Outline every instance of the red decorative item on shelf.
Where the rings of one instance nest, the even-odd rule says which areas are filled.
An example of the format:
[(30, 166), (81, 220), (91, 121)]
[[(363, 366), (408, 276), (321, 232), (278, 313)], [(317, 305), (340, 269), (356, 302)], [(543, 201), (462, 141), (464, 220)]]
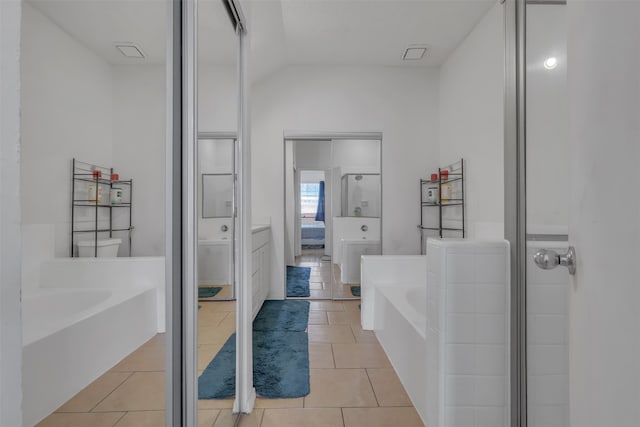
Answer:
[(102, 176), (102, 172), (99, 170), (93, 170), (93, 177), (96, 178), (101, 178)]
[(431, 181), (437, 181), (438, 179), (438, 174), (436, 173), (432, 173), (431, 176)]
[(443, 170), (441, 170), (441, 176), (443, 181), (444, 181), (448, 179), (449, 171), (445, 169)]
[(111, 175), (111, 180), (114, 181), (118, 181), (119, 179), (119, 174), (113, 173)]

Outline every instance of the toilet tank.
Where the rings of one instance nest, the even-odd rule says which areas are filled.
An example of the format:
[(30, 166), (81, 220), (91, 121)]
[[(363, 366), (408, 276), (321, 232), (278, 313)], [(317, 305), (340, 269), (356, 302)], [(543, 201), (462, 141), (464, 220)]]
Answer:
[(222, 285), (231, 284), (232, 271), (231, 254), (232, 249), (231, 240), (202, 240), (198, 241), (198, 285)]
[(95, 240), (86, 240), (77, 242), (78, 254), (79, 257), (96, 257), (96, 245), (97, 247), (97, 257), (117, 257), (119, 247), (122, 242), (122, 240), (118, 238), (114, 239), (97, 239), (97, 246)]
[(361, 280), (361, 255), (381, 255), (381, 245), (380, 240), (368, 240), (364, 239), (356, 240), (341, 239), (342, 248), (341, 281), (347, 284), (359, 284)]

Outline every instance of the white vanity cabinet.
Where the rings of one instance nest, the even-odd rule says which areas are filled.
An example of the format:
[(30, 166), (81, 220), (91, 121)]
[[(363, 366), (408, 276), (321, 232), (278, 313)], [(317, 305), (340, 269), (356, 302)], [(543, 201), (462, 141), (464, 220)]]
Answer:
[(252, 255), (252, 314), (254, 319), (268, 294), (270, 287), (270, 228), (267, 226), (254, 226), (253, 230)]

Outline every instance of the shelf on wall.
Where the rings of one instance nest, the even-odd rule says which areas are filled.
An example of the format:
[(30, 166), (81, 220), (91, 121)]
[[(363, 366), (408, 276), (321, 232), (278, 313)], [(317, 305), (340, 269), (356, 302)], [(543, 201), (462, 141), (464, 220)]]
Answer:
[[(444, 232), (461, 232), (463, 238), (466, 237), (465, 222), (465, 212), (464, 173), (464, 159), (460, 159), (459, 161), (443, 168), (438, 169), (438, 180), (424, 179), (420, 179), (420, 224), (418, 225), (421, 235), (421, 252), (424, 252), (424, 230), (437, 231), (440, 238), (444, 237)], [(437, 203), (425, 201), (425, 185), (438, 185), (438, 195), (441, 196), (443, 192), (443, 186), (451, 190), (448, 184), (453, 184), (459, 182), (459, 191), (460, 197), (452, 198), (445, 198), (446, 201), (442, 203), (442, 198)], [(451, 206), (461, 206), (461, 218), (462, 228), (443, 227), (444, 217), (443, 208)], [(423, 209), (430, 207), (438, 207), (438, 227), (425, 227), (423, 222), (425, 212)], [(442, 179), (442, 171), (447, 170), (447, 179)], [(448, 209), (447, 212), (453, 212)]]
[[(70, 255), (74, 258), (74, 249), (76, 241), (76, 234), (82, 234), (93, 233), (95, 242), (94, 253), (97, 257), (98, 247), (98, 234), (109, 233), (110, 238), (114, 232), (128, 232), (128, 246), (129, 256), (131, 256), (133, 226), (132, 221), (132, 203), (133, 189), (132, 180), (113, 180), (95, 176), (93, 171), (99, 171), (110, 178), (113, 174), (113, 169), (79, 161), (74, 158), (72, 162), (71, 231), (71, 242)], [(110, 190), (114, 188), (122, 189), (118, 186), (129, 186), (124, 192), (126, 202), (116, 204), (106, 203), (96, 203), (98, 196), (98, 186), (108, 186), (106, 197), (110, 197)], [(90, 229), (77, 230), (76, 208), (93, 208), (95, 213), (90, 223), (83, 218), (83, 224), (94, 226)], [(122, 228), (114, 228), (112, 208), (122, 208), (128, 213), (128, 227)], [(85, 193), (83, 198), (76, 198), (76, 191), (85, 192), (82, 189), (78, 190), (77, 185), (87, 185), (87, 193), (89, 189), (88, 184), (95, 184), (95, 192), (88, 196), (95, 195), (94, 199), (87, 199)], [(110, 208), (103, 213), (104, 218), (99, 215), (100, 208)], [(103, 227), (108, 220), (108, 228), (98, 228), (99, 225)], [(87, 212), (85, 209), (80, 212)]]

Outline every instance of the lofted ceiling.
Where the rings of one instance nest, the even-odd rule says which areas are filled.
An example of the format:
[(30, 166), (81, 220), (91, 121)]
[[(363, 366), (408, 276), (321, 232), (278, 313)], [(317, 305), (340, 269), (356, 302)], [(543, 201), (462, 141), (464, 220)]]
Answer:
[[(479, 20), (497, 0), (250, 0), (251, 62), (255, 74), (262, 75), (288, 64), (415, 66), (439, 66), (474, 27)], [(162, 64), (165, 59), (166, 33), (166, 2), (161, 0), (27, 0), (34, 6), (72, 36), (112, 64)], [(223, 6), (220, 0), (199, 0), (199, 55), (201, 63), (233, 65), (237, 56), (237, 40)], [(144, 60), (127, 58), (114, 48), (114, 42), (134, 42), (140, 46), (148, 57)], [(425, 44), (430, 48), (422, 61), (401, 61), (404, 48), (412, 44)]]

